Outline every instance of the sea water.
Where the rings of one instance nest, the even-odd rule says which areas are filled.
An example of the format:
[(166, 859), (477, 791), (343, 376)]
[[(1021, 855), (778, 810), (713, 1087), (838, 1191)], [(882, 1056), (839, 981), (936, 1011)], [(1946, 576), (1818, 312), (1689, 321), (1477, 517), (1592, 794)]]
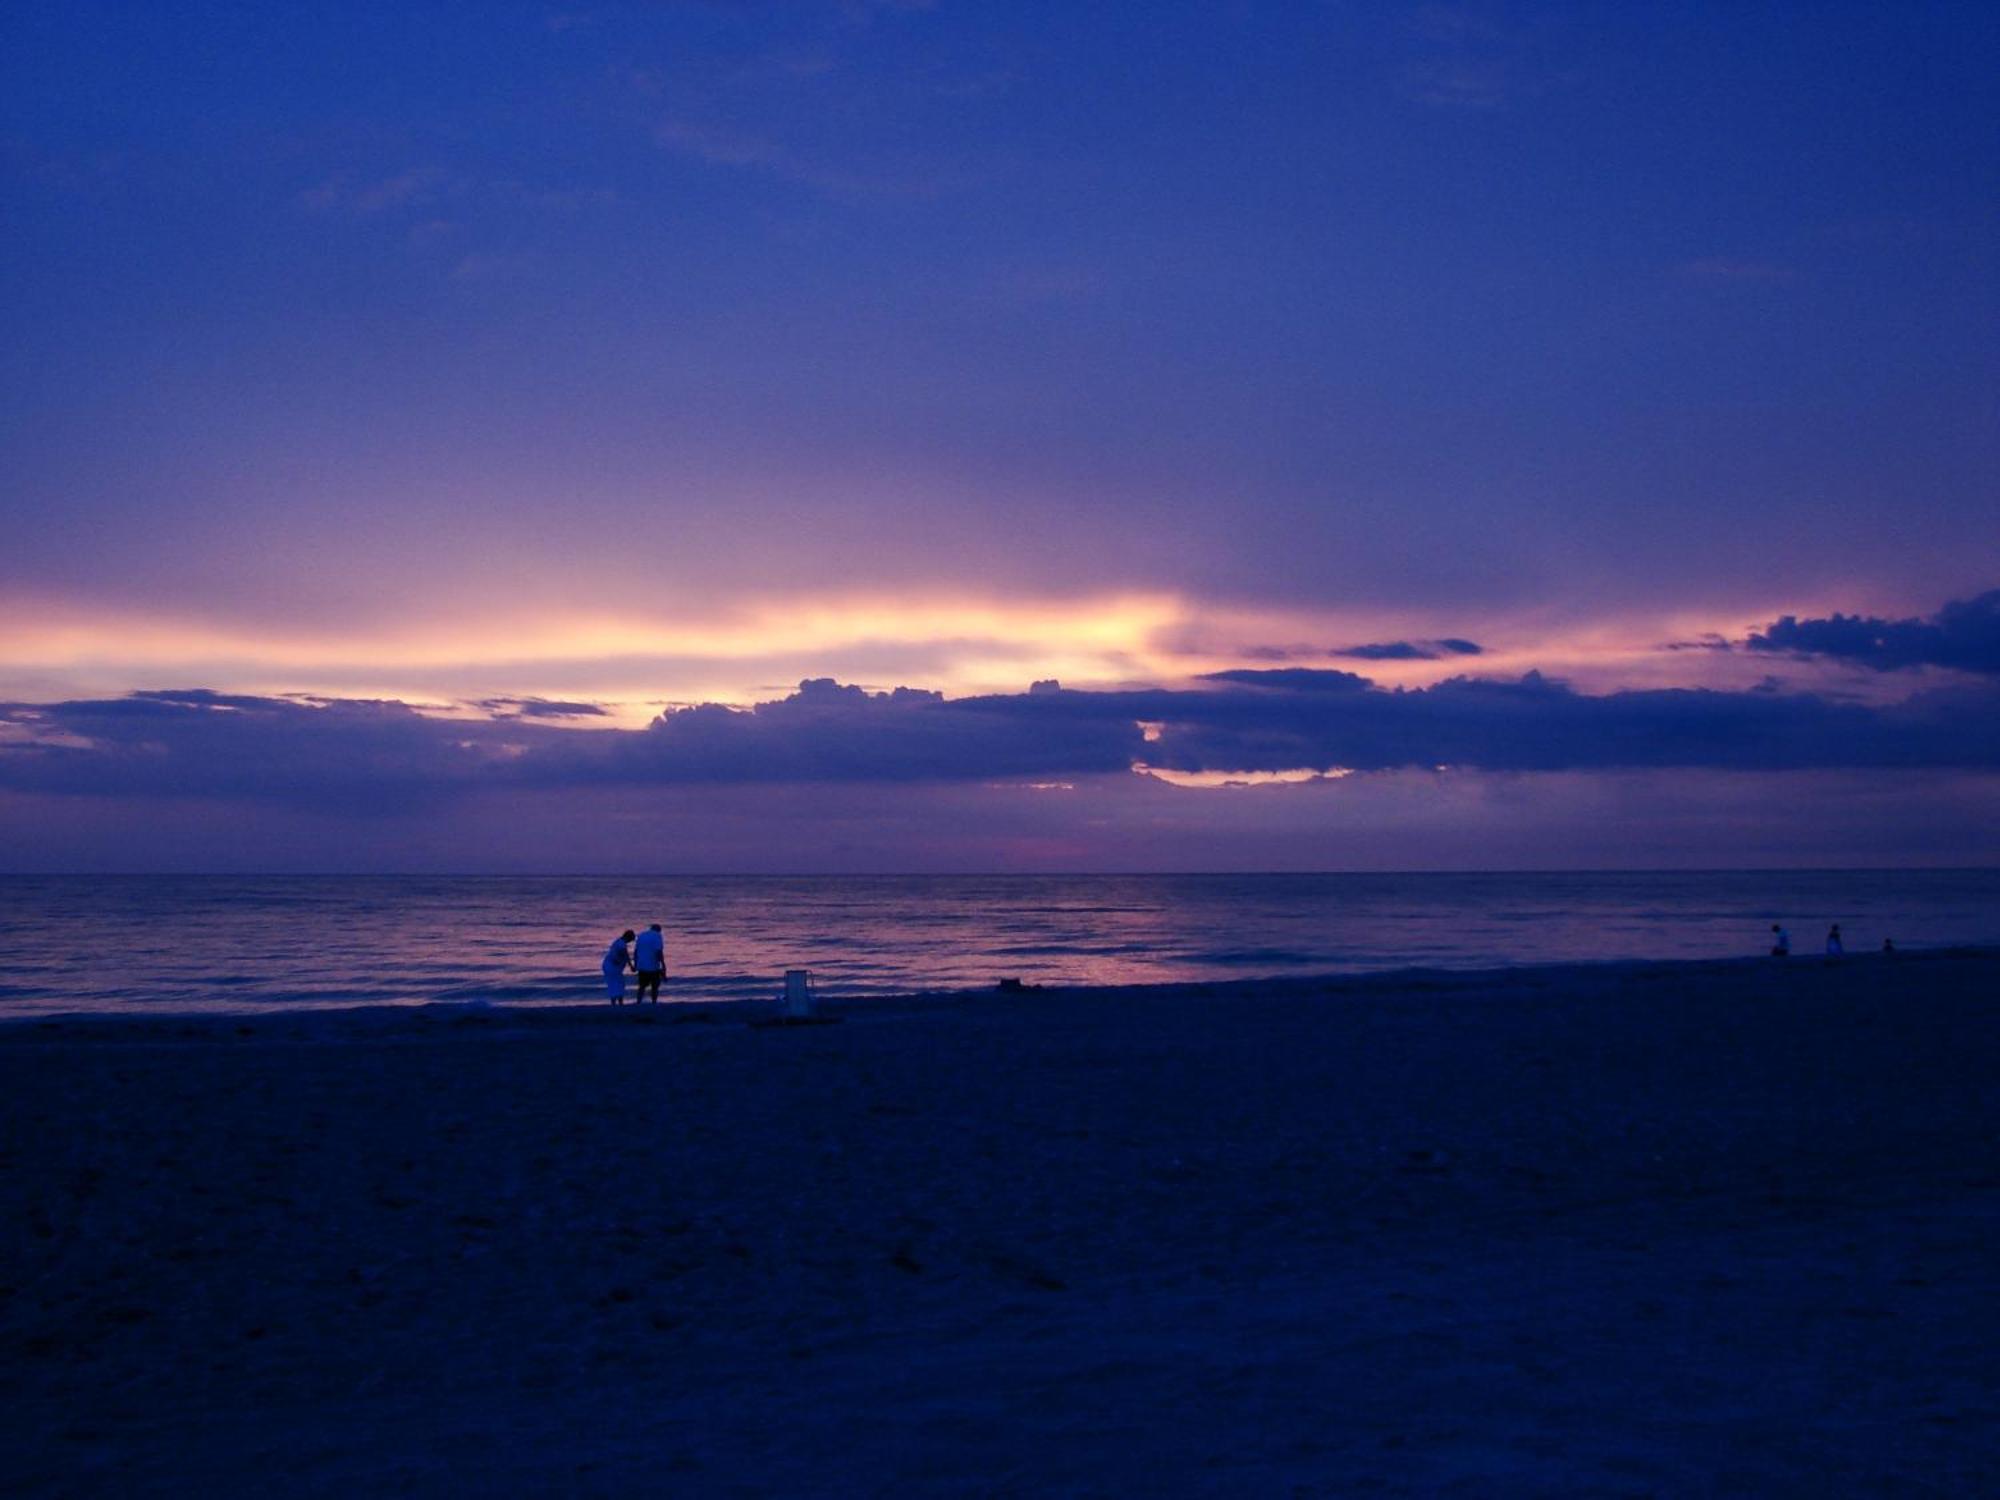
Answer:
[(1829, 923), (1840, 922), (1849, 953), (1878, 949), (1886, 936), (1905, 949), (2000, 942), (2000, 870), (1931, 871), (894, 877), (543, 878), (119, 876), (0, 877), (0, 1015), (447, 1002), (583, 1004), (601, 999), (600, 956), (620, 930), (660, 921), (668, 938), (670, 999), (771, 998), (787, 968), (809, 968), (826, 995), (983, 988), (1009, 977), (1032, 983), (1098, 985), (1561, 962), (1761, 955), (1773, 921), (1786, 924), (1801, 957), (1818, 953)]

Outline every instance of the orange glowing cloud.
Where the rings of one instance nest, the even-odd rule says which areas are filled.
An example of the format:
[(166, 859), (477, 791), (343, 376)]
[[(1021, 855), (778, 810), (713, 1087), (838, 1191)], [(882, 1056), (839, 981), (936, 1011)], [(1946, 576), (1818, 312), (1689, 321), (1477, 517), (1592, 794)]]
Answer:
[(1273, 785), (1295, 785), (1303, 783), (1342, 780), (1354, 774), (1350, 768), (1334, 767), (1325, 769), (1301, 768), (1261, 771), (1180, 771), (1138, 763), (1132, 768), (1135, 773), (1178, 787), (1193, 789), (1218, 789)]
[(534, 608), (326, 629), (284, 629), (223, 619), (81, 609), (72, 604), (0, 603), (0, 697), (43, 698), (198, 685), (229, 691), (392, 697), (439, 707), (487, 696), (586, 697), (611, 708), (595, 725), (644, 723), (665, 704), (701, 701), (743, 704), (779, 695), (804, 676), (827, 676), (878, 686), (909, 684), (960, 695), (1018, 691), (1031, 681), (1055, 677), (1071, 687), (1194, 683), (1206, 673), (1277, 664), (1355, 671), (1387, 686), (1422, 686), (1458, 674), (1515, 675), (1531, 667), (1592, 682), (1710, 678), (1734, 665), (1762, 673), (1767, 664), (1720, 661), (1715, 653), (1663, 653), (1662, 641), (1742, 632), (1737, 621), (1659, 619), (1592, 624), (1463, 620), (1446, 622), (1485, 643), (1479, 653), (1417, 660), (1354, 659), (1341, 653), (1347, 643), (1437, 636), (1436, 620), (1331, 610), (1308, 613), (1192, 604), (1170, 594), (1150, 593), (1064, 599), (854, 595), (756, 601), (698, 615)]
[(1148, 643), (1183, 613), (1177, 601), (1161, 596), (1116, 596), (1075, 601), (836, 598), (752, 605), (695, 619), (569, 612), (468, 618), (331, 632), (274, 630), (194, 618), (19, 608), (0, 618), (0, 693), (40, 690), (53, 678), (92, 692), (197, 682), (242, 691), (293, 691), (431, 698), (501, 692), (558, 696), (583, 692), (650, 712), (662, 701), (749, 702), (805, 674), (875, 682), (888, 675), (957, 693), (1016, 690), (1036, 677), (1102, 684), (1154, 673), (1166, 663)]

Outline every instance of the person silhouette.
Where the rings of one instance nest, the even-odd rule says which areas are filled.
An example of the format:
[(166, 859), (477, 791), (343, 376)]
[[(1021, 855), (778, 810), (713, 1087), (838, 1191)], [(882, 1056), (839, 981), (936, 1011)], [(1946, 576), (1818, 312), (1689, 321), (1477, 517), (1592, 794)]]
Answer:
[(604, 955), (602, 968), (608, 996), (613, 1005), (622, 1005), (625, 997), (624, 972), (633, 966), (628, 946), (634, 939), (633, 931), (628, 929), (612, 942)]
[(649, 995), (656, 1006), (659, 1002), (659, 989), (664, 976), (664, 940), (660, 924), (654, 923), (637, 939), (633, 954), (633, 966), (636, 973), (637, 988), (636, 1003), (644, 1003)]
[(1825, 950), (1827, 958), (1837, 958), (1843, 956), (1844, 950), (1839, 924), (1835, 923), (1830, 927), (1825, 944)]
[(1772, 924), (1771, 931), (1773, 935), (1772, 946), (1770, 951), (1772, 957), (1788, 957), (1791, 950), (1791, 942), (1788, 932), (1778, 924)]

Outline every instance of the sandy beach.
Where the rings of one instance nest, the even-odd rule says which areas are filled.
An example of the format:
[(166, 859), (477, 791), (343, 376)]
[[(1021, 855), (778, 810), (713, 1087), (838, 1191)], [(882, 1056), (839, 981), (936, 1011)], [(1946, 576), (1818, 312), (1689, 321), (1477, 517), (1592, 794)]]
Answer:
[(1357, 980), (917, 998), (844, 1006), (840, 1025), (759, 1029), (742, 1008), (439, 1009), (231, 1018), (21, 1022), (0, 1031), (0, 1387), (10, 1494), (579, 1494), (1980, 1495), (2000, 1467), (2000, 956), (1991, 952), (1392, 976)]

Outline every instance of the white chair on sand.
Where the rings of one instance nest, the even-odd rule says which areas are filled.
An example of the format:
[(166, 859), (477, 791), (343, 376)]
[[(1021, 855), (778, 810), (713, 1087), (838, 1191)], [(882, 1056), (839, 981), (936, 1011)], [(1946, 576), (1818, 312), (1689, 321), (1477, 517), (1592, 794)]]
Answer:
[(780, 1016), (788, 1020), (803, 1020), (813, 1016), (816, 997), (810, 970), (790, 969), (785, 972), (785, 988), (781, 1000)]
[(843, 1019), (837, 1015), (817, 1014), (817, 994), (810, 971), (803, 969), (786, 970), (784, 990), (777, 996), (777, 1010), (775, 1014), (751, 1019), (749, 1025), (761, 1028), (815, 1027), (836, 1024)]

